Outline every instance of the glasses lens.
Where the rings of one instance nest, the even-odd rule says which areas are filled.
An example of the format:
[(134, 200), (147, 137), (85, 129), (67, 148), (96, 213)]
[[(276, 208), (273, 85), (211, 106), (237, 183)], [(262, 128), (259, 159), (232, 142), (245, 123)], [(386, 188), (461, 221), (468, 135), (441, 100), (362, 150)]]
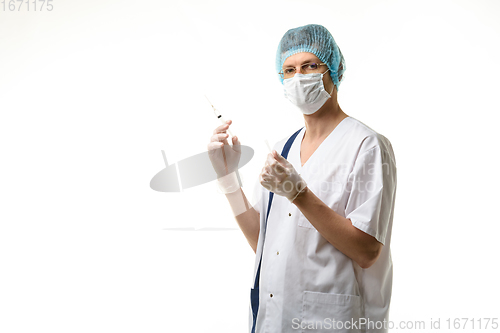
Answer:
[(282, 72), (283, 74), (283, 78), (290, 78), (294, 76), (296, 71), (294, 67), (286, 67), (288, 68), (284, 68)]
[(310, 63), (306, 64), (303, 64), (301, 68), (302, 72), (307, 74), (310, 73), (317, 73), (319, 69), (319, 65), (315, 63)]
[[(304, 74), (317, 73), (321, 71), (320, 67), (321, 67), (322, 64), (312, 63), (309, 63), (301, 65), (301, 73)], [(293, 67), (286, 67), (288, 68), (283, 68), (283, 70), (280, 74), (283, 79), (290, 78), (294, 76), (297, 70)]]

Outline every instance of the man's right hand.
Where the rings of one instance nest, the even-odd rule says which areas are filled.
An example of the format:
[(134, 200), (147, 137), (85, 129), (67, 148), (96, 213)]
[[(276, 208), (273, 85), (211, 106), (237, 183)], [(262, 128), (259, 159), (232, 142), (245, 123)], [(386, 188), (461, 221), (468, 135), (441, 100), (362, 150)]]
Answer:
[(236, 136), (232, 137), (232, 146), (230, 146), (227, 139), (229, 136), (226, 132), (233, 121), (229, 120), (226, 123), (219, 126), (214, 130), (209, 143), (207, 146), (209, 157), (213, 167), (219, 178), (223, 177), (237, 170), (241, 155), (241, 144)]

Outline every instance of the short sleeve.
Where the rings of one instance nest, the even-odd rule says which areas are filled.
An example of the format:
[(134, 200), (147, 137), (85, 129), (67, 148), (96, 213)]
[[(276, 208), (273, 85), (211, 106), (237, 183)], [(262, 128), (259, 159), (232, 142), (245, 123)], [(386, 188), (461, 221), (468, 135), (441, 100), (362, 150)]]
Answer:
[(380, 242), (384, 244), (393, 210), (396, 187), (396, 168), (395, 161), (391, 153), (383, 149), (379, 146), (375, 146), (361, 154), (355, 161), (353, 169), (349, 175), (346, 189), (349, 193), (345, 211), (346, 218), (351, 220), (352, 224), (357, 228), (376, 238)]

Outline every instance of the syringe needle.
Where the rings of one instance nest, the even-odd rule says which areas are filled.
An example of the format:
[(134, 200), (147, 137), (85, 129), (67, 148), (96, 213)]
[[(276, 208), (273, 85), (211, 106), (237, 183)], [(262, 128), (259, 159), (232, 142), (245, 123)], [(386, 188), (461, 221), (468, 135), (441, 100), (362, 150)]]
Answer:
[[(207, 96), (205, 94), (205, 97), (213, 109), (215, 116), (224, 124), (226, 124), (226, 120), (224, 119), (220, 113), (219, 115), (215, 108), (209, 100)], [(227, 131), (232, 138), (234, 136), (228, 128)]]

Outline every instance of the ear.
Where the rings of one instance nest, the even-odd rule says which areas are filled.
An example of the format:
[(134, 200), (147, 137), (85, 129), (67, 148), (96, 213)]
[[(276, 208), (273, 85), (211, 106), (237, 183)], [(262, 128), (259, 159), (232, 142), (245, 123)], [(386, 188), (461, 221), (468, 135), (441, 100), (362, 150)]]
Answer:
[[(337, 73), (341, 71), (342, 69), (343, 71), (343, 65), (341, 61), (339, 64), (339, 65)], [(338, 78), (339, 83), (342, 79), (343, 74), (338, 77)]]

